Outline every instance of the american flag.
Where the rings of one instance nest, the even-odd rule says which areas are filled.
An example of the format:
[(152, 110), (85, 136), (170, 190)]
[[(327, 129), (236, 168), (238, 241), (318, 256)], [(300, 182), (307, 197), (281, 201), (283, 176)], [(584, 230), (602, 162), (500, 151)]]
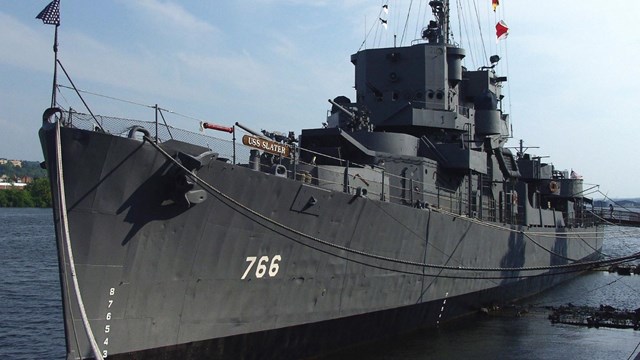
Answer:
[(54, 0), (46, 6), (36, 17), (36, 19), (41, 19), (44, 24), (54, 25), (59, 26), (60, 24), (60, 9), (59, 0)]

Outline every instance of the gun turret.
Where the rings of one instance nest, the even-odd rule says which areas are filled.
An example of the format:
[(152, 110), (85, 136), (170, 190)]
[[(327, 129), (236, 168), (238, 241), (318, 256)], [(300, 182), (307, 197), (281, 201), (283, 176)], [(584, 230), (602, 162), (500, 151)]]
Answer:
[[(348, 119), (344, 119), (338, 122), (338, 127), (343, 128), (349, 131), (354, 131), (361, 130), (372, 131), (373, 127), (369, 120), (368, 114), (365, 112), (356, 109), (355, 112), (350, 110), (346, 108), (335, 100), (327, 99), (333, 105), (332, 110), (332, 115), (338, 112), (342, 113), (348, 117)], [(342, 98), (340, 97), (335, 99), (337, 100)]]
[(333, 100), (329, 99), (328, 100), (334, 107), (342, 112), (348, 116), (352, 119), (354, 119), (356, 118), (356, 114), (355, 113), (348, 110), (338, 103)]

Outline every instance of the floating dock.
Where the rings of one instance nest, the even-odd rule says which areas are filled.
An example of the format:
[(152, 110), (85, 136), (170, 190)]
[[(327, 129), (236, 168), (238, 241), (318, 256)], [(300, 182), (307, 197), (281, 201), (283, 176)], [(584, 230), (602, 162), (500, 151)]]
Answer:
[(552, 324), (564, 324), (597, 328), (603, 327), (606, 328), (629, 329), (640, 330), (640, 308), (633, 310), (622, 310), (606, 305), (601, 305), (598, 307), (567, 305), (556, 308), (551, 306), (552, 313), (548, 316)]
[(610, 267), (607, 269), (610, 273), (613, 272), (617, 273), (618, 275), (622, 275), (629, 276), (633, 274), (638, 275), (640, 275), (640, 264), (636, 265), (632, 264), (629, 264), (625, 265), (614, 265)]

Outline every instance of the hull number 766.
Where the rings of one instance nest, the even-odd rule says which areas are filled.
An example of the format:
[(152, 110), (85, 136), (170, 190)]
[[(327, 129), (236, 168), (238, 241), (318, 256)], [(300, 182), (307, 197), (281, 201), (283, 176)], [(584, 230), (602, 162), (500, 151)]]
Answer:
[(249, 263), (241, 279), (246, 279), (255, 264), (255, 278), (263, 278), (267, 273), (269, 277), (275, 277), (279, 270), (279, 264), (278, 264), (281, 260), (281, 255), (274, 255), (270, 260), (269, 256), (261, 256), (258, 260), (258, 256), (248, 256), (245, 261)]

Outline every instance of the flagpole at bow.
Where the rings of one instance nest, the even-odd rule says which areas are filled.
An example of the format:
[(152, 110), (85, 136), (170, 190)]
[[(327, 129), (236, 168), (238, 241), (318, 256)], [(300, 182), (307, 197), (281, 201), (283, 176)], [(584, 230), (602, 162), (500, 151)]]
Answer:
[(55, 25), (54, 38), (54, 43), (53, 47), (54, 55), (54, 64), (53, 81), (52, 90), (51, 103), (51, 107), (55, 107), (56, 105), (57, 75), (58, 52), (58, 29), (59, 25)]
[[(65, 237), (69, 259), (70, 273), (73, 283), (76, 296), (76, 300), (80, 309), (80, 313), (94, 358), (98, 360), (103, 360), (107, 355), (107, 349), (101, 352), (97, 344), (86, 313), (75, 271), (75, 266), (73, 261), (71, 245), (69, 241), (68, 230), (68, 225), (66, 222), (67, 211), (66, 210), (66, 202), (64, 198), (64, 184), (62, 172), (61, 146), (60, 139), (60, 120), (56, 124), (57, 168), (58, 183), (60, 187), (59, 192), (61, 195), (59, 202), (61, 206), (59, 217), (63, 220), (61, 225), (66, 233)], [(60, 25), (60, 0), (52, 0), (35, 18), (42, 20), (44, 24), (51, 25), (55, 25), (53, 52), (54, 50), (54, 71), (51, 107), (55, 107), (56, 103), (57, 73), (57, 66), (59, 62), (57, 57), (58, 53), (58, 28)], [(81, 347), (78, 345), (79, 356), (83, 356)], [(76, 332), (75, 325), (72, 324), (74, 333)]]
[(58, 59), (57, 61), (58, 51), (58, 28), (60, 25), (60, 0), (52, 0), (35, 18), (42, 20), (44, 24), (51, 25), (55, 25), (53, 50), (54, 52), (54, 68), (51, 103), (51, 107), (55, 107), (56, 103), (57, 74), (57, 67)]

